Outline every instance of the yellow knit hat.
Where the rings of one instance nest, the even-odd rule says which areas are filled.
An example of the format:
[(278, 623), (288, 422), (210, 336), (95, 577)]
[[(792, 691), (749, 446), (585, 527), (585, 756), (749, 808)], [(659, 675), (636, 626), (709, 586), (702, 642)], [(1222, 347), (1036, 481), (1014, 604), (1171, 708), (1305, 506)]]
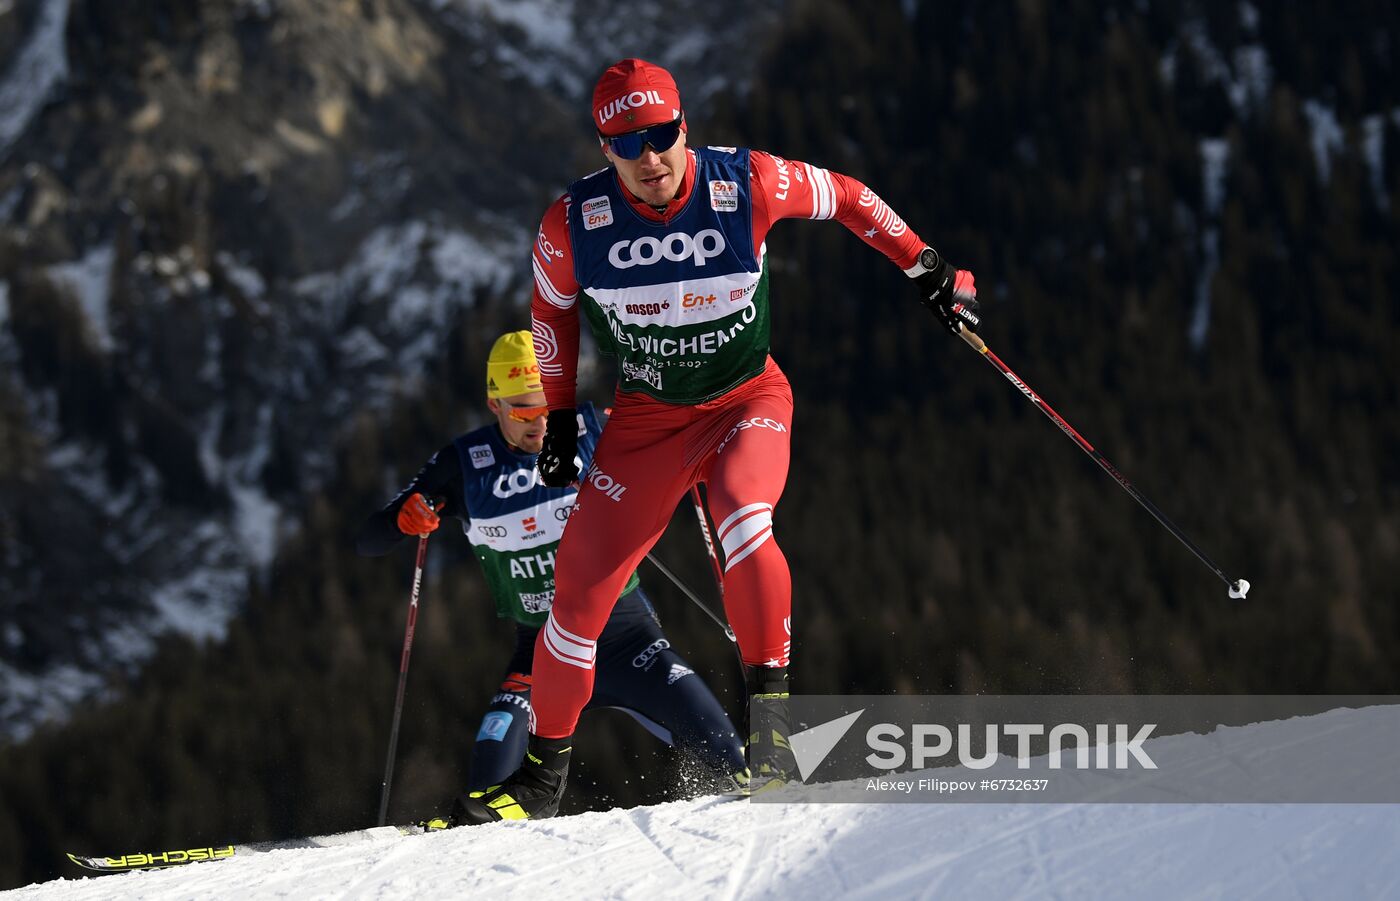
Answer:
[(521, 330), (504, 334), (496, 340), (489, 355), (487, 365), (487, 397), (492, 398), (510, 397), (543, 390), (541, 379), (530, 330)]

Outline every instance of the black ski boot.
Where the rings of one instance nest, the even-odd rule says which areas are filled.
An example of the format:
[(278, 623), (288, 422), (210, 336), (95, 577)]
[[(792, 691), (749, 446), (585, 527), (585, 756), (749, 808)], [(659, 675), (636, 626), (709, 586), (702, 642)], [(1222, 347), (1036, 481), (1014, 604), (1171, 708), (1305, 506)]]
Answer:
[(528, 749), (521, 766), (501, 784), (460, 796), (455, 800), (449, 819), (452, 826), (473, 825), (503, 820), (548, 818), (556, 814), (564, 792), (571, 750), (571, 737), (552, 739), (531, 734), (529, 738)]
[(746, 752), (749, 765), (749, 795), (755, 794), (800, 780), (799, 771), (789, 741), (790, 732), (789, 687), (786, 667), (745, 666), (749, 698), (749, 725)]

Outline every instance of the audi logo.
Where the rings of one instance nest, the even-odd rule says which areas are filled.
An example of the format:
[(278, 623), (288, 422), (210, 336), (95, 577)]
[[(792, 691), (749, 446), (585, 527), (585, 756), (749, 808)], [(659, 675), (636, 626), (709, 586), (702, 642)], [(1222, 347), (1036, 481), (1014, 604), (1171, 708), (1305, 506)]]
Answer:
[(508, 530), (502, 526), (478, 526), (477, 531), (485, 537), (492, 538), (502, 538), (507, 536)]
[(556, 507), (554, 511), (554, 516), (557, 521), (564, 522), (568, 520), (574, 509), (573, 505)]
[(636, 668), (640, 668), (649, 669), (652, 661), (655, 656), (663, 650), (671, 647), (669, 640), (662, 638), (654, 641), (635, 657), (631, 664)]

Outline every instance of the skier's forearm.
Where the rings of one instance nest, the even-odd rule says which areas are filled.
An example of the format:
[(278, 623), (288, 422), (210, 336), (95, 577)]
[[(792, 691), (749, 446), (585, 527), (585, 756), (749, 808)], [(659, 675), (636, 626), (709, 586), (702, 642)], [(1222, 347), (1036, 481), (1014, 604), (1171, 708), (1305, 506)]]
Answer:
[(915, 264), (925, 243), (882, 199), (858, 179), (797, 160), (786, 160), (760, 150), (751, 154), (755, 243), (756, 253), (770, 225), (784, 218), (836, 219), (865, 242), (878, 250), (903, 270)]
[(388, 553), (405, 537), (397, 522), (399, 510), (410, 496), (417, 493), (438, 503), (437, 512), (439, 516), (465, 519), (468, 514), (461, 506), (462, 480), (459, 455), (454, 444), (449, 444), (441, 449), (422, 467), (409, 484), (386, 505), (367, 519), (356, 535), (356, 553), (363, 556), (378, 556)]
[(537, 287), (532, 304), (532, 330), (543, 389), (549, 409), (571, 408), (576, 406), (577, 368), (579, 345), (579, 328), (577, 306), (561, 309), (542, 297)]
[(539, 233), (532, 252), (534, 283), (531, 307), (534, 345), (547, 404), (552, 409), (575, 407), (579, 339), (578, 298), (580, 287), (575, 278), (573, 256), (568, 223), (568, 195), (562, 195), (549, 207), (541, 221)]
[(902, 270), (914, 265), (925, 243), (884, 200), (868, 187), (858, 180), (837, 172), (831, 172), (830, 177), (837, 199), (835, 218), (865, 242), (882, 253)]

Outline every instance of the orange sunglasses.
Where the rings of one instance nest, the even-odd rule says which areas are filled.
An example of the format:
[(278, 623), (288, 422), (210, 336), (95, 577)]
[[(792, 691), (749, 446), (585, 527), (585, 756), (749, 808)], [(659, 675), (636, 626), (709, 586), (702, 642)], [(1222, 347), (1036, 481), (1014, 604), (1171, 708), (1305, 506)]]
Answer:
[(514, 406), (502, 398), (496, 399), (512, 421), (523, 423), (531, 423), (548, 414), (548, 407), (543, 405), (537, 406)]

